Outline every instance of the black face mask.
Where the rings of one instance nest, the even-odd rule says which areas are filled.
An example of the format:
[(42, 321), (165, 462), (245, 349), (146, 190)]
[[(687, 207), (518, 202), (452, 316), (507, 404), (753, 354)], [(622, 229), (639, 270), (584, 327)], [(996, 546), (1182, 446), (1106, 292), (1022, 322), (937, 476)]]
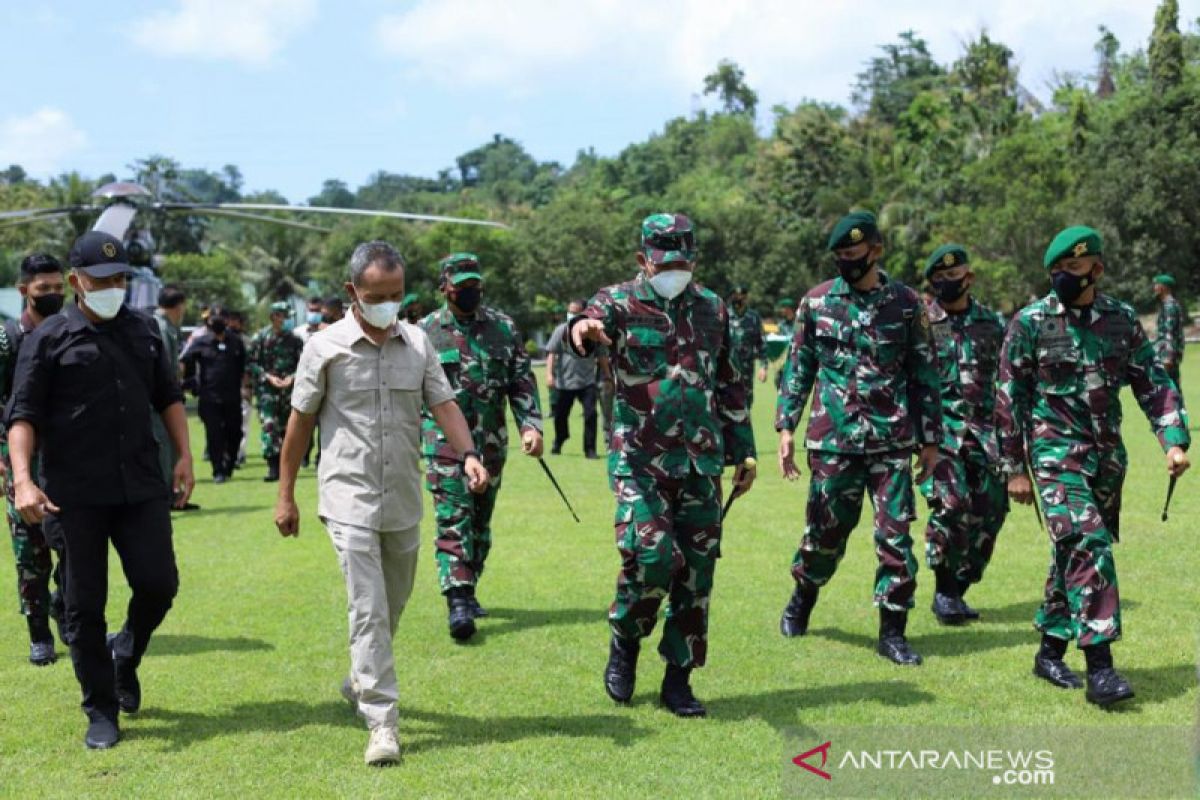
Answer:
[(934, 293), (940, 302), (949, 303), (953, 303), (960, 299), (967, 290), (964, 277), (956, 280), (935, 280), (931, 282)]
[(405, 315), (408, 322), (415, 324), (419, 321), (422, 316), (419, 309), (410, 309), (407, 310)]
[(480, 287), (465, 287), (456, 290), (453, 297), (454, 304), (461, 310), (466, 313), (473, 313), (479, 306), (481, 299), (482, 291)]
[(227, 325), (227, 321), (221, 318), (212, 319), (210, 318), (207, 323), (207, 325), (214, 334), (220, 334), (226, 331)]
[(842, 277), (849, 283), (855, 283), (863, 277), (871, 268), (870, 258), (869, 254), (866, 254), (856, 259), (841, 259), (835, 258), (835, 262)]
[(1073, 305), (1075, 301), (1095, 283), (1094, 270), (1090, 271), (1084, 275), (1076, 275), (1064, 270), (1053, 274), (1051, 279), (1054, 292), (1064, 304), (1068, 306)]
[(30, 298), (31, 304), (35, 312), (43, 317), (51, 316), (57, 313), (62, 309), (64, 302), (64, 295), (60, 293), (52, 293)]

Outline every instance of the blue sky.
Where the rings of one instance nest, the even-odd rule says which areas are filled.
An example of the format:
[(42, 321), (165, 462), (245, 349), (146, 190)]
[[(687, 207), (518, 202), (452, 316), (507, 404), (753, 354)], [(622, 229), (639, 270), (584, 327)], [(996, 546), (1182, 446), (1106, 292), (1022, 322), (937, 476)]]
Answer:
[[(520, 140), (537, 159), (570, 163), (581, 148), (609, 155), (661, 128), (665, 120), (701, 108), (701, 79), (722, 58), (732, 58), (745, 69), (764, 109), (809, 98), (848, 104), (850, 84), (875, 47), (911, 27), (929, 41), (936, 59), (948, 63), (981, 28), (1015, 50), (1024, 86), (1045, 98), (1054, 71), (1091, 72), (1098, 24), (1108, 25), (1128, 50), (1145, 47), (1152, 25), (1155, 0), (931, 0), (927, 1), (694, 0), (577, 0), (562, 3), (528, 0), (125, 0), (121, 3), (0, 1), (0, 75), (0, 166), (18, 162), (38, 178), (73, 168), (93, 177), (110, 171), (122, 176), (133, 159), (154, 153), (168, 154), (187, 166), (217, 169), (228, 162), (240, 166), (248, 189), (276, 189), (296, 203), (317, 192), (324, 178), (341, 178), (355, 188), (377, 169), (430, 176), (497, 132)], [(1181, 27), (1200, 16), (1200, 0), (1181, 0)]]

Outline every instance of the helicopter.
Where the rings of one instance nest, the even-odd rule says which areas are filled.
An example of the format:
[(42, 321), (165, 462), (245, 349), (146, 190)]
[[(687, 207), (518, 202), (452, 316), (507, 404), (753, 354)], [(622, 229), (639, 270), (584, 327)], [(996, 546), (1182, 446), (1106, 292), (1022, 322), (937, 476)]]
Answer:
[(395, 211), (314, 206), (294, 206), (282, 204), (230, 202), (188, 202), (158, 199), (144, 186), (132, 181), (114, 181), (101, 186), (91, 193), (92, 204), (0, 211), (0, 227), (63, 218), (73, 215), (98, 212), (98, 216), (91, 229), (107, 233), (124, 241), (132, 272), (127, 285), (126, 303), (135, 308), (147, 309), (155, 307), (162, 282), (158, 276), (162, 257), (155, 254), (155, 241), (149, 229), (134, 224), (140, 213), (158, 213), (219, 216), (268, 223), (320, 233), (329, 233), (331, 229), (303, 221), (269, 216), (261, 212), (382, 217), (419, 221), (484, 226), (505, 229), (510, 227), (497, 221)]

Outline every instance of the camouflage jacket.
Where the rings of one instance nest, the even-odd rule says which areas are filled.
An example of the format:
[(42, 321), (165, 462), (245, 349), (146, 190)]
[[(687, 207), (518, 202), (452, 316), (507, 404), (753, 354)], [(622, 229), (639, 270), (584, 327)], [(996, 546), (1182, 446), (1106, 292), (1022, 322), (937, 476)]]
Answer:
[(296, 371), (304, 343), (290, 331), (282, 330), (277, 335), (269, 325), (254, 335), (249, 346), (247, 356), (247, 373), (251, 376), (253, 389), (256, 394), (276, 390), (265, 380), (268, 374), (284, 378), (293, 375)]
[(780, 317), (778, 324), (778, 334), (781, 335), (790, 337), (794, 336), (795, 328), (795, 320), (789, 321)]
[[(475, 448), (482, 453), (485, 466), (492, 470), (506, 461), (508, 437), (505, 407), (507, 401), (520, 431), (543, 429), (537, 385), (523, 341), (512, 319), (497, 309), (481, 306), (470, 320), (460, 323), (446, 306), (423, 318), (418, 324), (429, 336), (473, 436)], [(454, 459), (458, 457), (427, 407), (422, 413), (422, 452), (428, 459), (437, 456)]]
[(797, 314), (796, 329), (785, 365), (777, 406), (776, 429), (793, 431), (797, 428), (810, 391), (816, 388), (804, 445), (810, 450), (856, 454), (877, 453), (942, 442), (942, 423), (938, 374), (926, 309), (915, 290), (880, 273), (882, 284), (869, 292), (857, 292), (842, 277), (817, 285), (802, 300)]
[(981, 446), (991, 460), (999, 457), (993, 424), (995, 389), (1000, 349), (1004, 334), (1004, 325), (998, 314), (973, 298), (962, 314), (952, 314), (943, 309), (936, 301), (930, 305), (928, 312), (941, 383), (941, 404), (943, 425), (942, 450), (956, 454), (971, 440)]
[(1053, 293), (1024, 307), (1010, 324), (1002, 348), (995, 420), (1004, 471), (1011, 475), (1025, 471), (1026, 439), (1030, 439), (1035, 470), (1051, 474), (1066, 470), (1095, 476), (1102, 462), (1114, 454), (1124, 463), (1124, 449), (1120, 432), (1122, 409), (1119, 395), (1122, 385), (1130, 385), (1138, 404), (1149, 419), (1164, 451), (1175, 444), (1186, 448), (1190, 442), (1186, 414), (1181, 397), (1168, 376), (1155, 359), (1148, 339), (1131, 306), (1099, 293), (1085, 320), (1077, 319), (1075, 312), (1066, 310)]
[(729, 318), (730, 344), (733, 361), (743, 380), (748, 382), (753, 380), (755, 360), (765, 363), (765, 347), (762, 319), (758, 312), (748, 307), (739, 315), (733, 308), (726, 306)]
[(1171, 361), (1177, 366), (1182, 359), (1185, 345), (1184, 331), (1185, 323), (1185, 315), (1181, 304), (1171, 295), (1162, 304), (1157, 318), (1154, 351), (1160, 363)]
[(730, 328), (725, 305), (715, 294), (692, 283), (677, 297), (668, 301), (657, 294), (644, 276), (600, 290), (590, 301), (583, 315), (572, 320), (571, 325), (585, 318), (600, 320), (613, 344), (608, 353), (616, 382), (608, 469), (615, 476), (645, 475), (655, 479), (683, 478), (691, 471), (702, 475), (719, 475), (726, 464), (740, 464), (745, 458), (755, 456), (754, 435), (746, 408), (745, 389), (731, 355)]

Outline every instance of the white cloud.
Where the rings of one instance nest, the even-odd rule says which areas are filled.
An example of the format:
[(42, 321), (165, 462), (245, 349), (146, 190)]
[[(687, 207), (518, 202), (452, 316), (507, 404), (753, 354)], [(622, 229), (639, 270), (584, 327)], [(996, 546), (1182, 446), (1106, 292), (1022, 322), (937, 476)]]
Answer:
[(0, 121), (0, 165), (19, 164), (30, 174), (36, 176), (52, 175), (62, 170), (68, 158), (83, 148), (87, 142), (87, 136), (76, 127), (67, 114), (56, 108), (44, 107), (24, 116), (13, 116)]
[(749, 3), (720, 0), (577, 0), (568, 4), (546, 0), (417, 0), (404, 10), (380, 18), (375, 31), (383, 50), (403, 62), (417, 77), (454, 88), (498, 89), (517, 95), (597, 80), (628, 85), (655, 80), (677, 99), (701, 91), (703, 77), (724, 57), (737, 61), (765, 102), (796, 101), (806, 97), (845, 102), (856, 74), (878, 45), (895, 41), (900, 30), (913, 29), (928, 41), (935, 58), (945, 63), (958, 56), (962, 43), (986, 27), (990, 35), (1013, 48), (1032, 90), (1040, 90), (1052, 67), (1086, 69), (1093, 62), (1092, 47), (1100, 22), (1115, 30), (1128, 50), (1144, 44), (1155, 4), (1137, 5), (1124, 0), (1072, 0), (1058, 4), (1034, 4), (1024, 0), (857, 0), (755, 0)]
[(251, 66), (263, 66), (272, 62), (290, 37), (310, 23), (316, 16), (316, 0), (178, 0), (177, 8), (152, 14), (133, 25), (131, 35), (134, 42), (156, 55), (230, 61)]

